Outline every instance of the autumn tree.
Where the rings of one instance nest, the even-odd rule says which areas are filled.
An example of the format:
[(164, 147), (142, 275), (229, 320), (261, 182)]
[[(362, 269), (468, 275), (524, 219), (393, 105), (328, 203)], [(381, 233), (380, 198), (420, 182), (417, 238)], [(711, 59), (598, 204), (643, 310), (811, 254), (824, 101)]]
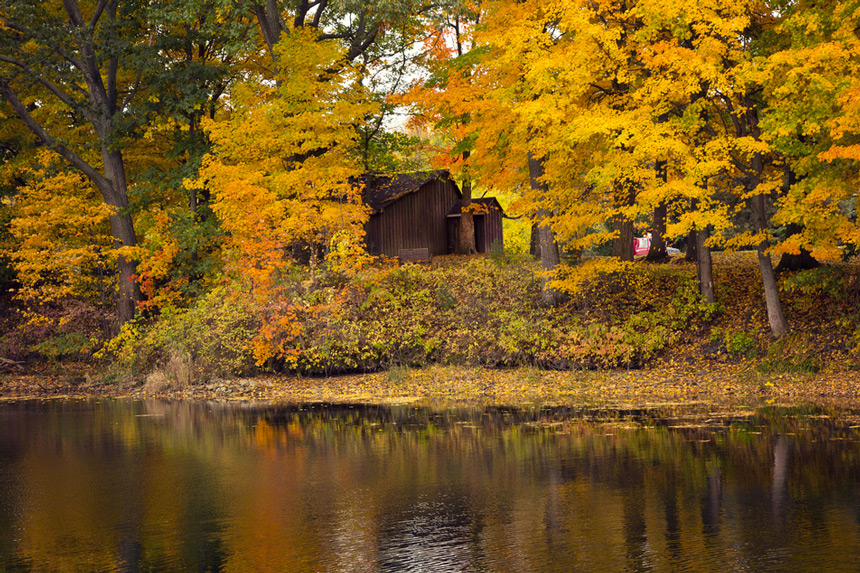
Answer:
[(840, 255), (838, 245), (856, 245), (860, 239), (856, 222), (851, 220), (858, 182), (857, 162), (858, 158), (857, 97), (860, 81), (857, 64), (860, 57), (860, 40), (857, 35), (857, 5), (852, 2), (833, 1), (824, 3), (798, 2), (790, 5), (780, 23), (771, 32), (770, 42), (776, 47), (764, 66), (763, 96), (769, 107), (761, 122), (763, 136), (783, 159), (784, 170), (781, 193), (773, 221), (786, 229), (787, 235), (775, 249), (787, 259), (795, 265), (807, 266), (815, 262), (814, 256), (828, 261)]
[[(123, 146), (135, 122), (134, 101), (142, 87), (147, 84), (153, 70), (144, 62), (153, 62), (145, 56), (149, 48), (145, 37), (148, 2), (101, 0), (97, 2), (4, 0), (0, 5), (0, 92), (25, 124), (46, 146), (57, 153), (95, 185), (110, 211), (111, 232), (116, 247), (135, 247), (137, 238), (129, 207), (128, 182)], [(122, 251), (117, 257), (119, 290), (118, 315), (121, 321), (131, 319), (142, 296), (135, 278), (136, 261)], [(78, 128), (83, 125), (92, 130), (93, 138), (81, 138)]]
[(318, 32), (312, 29), (294, 29), (273, 47), (279, 70), (274, 85), (253, 81), (233, 86), (228, 118), (204, 121), (203, 126), (213, 143), (212, 152), (205, 157), (197, 178), (186, 181), (188, 187), (205, 185), (212, 192), (212, 207), (225, 233), (225, 248), (231, 276), (246, 285), (252, 296), (268, 309), (265, 326), (254, 349), (260, 362), (274, 355), (285, 359), (274, 340), (284, 340), (283, 333), (297, 327), (296, 315), (280, 296), (291, 268), (302, 249), (308, 249), (311, 263), (318, 262), (318, 247), (331, 245), (333, 253), (354, 252), (350, 247), (361, 244), (366, 213), (360, 198), (360, 189), (355, 184), (361, 174), (361, 165), (355, 152), (358, 134), (352, 127), (355, 120), (372, 111), (354, 69), (345, 59), (345, 52), (335, 43), (319, 41)]
[[(150, 309), (189, 304), (214, 284), (221, 267), (220, 244), (221, 230), (210, 206), (210, 190), (206, 187), (185, 187), (184, 181), (196, 175), (204, 155), (210, 151), (211, 141), (201, 125), (204, 118), (211, 120), (222, 110), (224, 98), (234, 83), (256, 69), (256, 21), (247, 14), (229, 12), (230, 2), (201, 2), (197, 0), (183, 0), (151, 6), (149, 24), (161, 31), (153, 40), (153, 46), (161, 58), (163, 70), (154, 77), (148, 97), (137, 106), (148, 119), (140, 138), (159, 151), (164, 159), (136, 166), (131, 193), (137, 207), (136, 221), (141, 245), (134, 251), (139, 262), (137, 272), (146, 299), (141, 306)], [(138, 163), (136, 152), (129, 160)]]

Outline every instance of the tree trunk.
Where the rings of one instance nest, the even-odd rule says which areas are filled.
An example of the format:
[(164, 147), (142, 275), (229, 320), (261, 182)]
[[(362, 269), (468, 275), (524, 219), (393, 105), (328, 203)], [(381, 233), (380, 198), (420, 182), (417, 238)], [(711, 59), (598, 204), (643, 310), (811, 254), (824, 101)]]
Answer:
[[(461, 205), (461, 213), (459, 223), (459, 229), (457, 241), (456, 253), (463, 255), (472, 254), (476, 253), (476, 246), (474, 220), (473, 214), (471, 211), (471, 182), (467, 175), (462, 184), (461, 189), (462, 196)], [(465, 150), (462, 154), (464, 161), (469, 158), (470, 152)]]
[[(617, 213), (613, 218), (613, 230), (617, 232), (618, 236), (613, 240), (612, 251), (612, 256), (619, 258), (622, 261), (634, 261), (634, 221), (621, 213)], [(635, 194), (632, 184), (619, 184), (616, 185), (614, 201), (615, 199), (616, 208), (620, 209), (626, 207), (632, 206), (635, 199)]]
[(692, 229), (689, 233), (686, 239), (686, 244), (685, 261), (690, 262), (694, 262), (698, 261), (697, 252), (697, 231)]
[(706, 228), (698, 231), (694, 231), (696, 238), (696, 242), (695, 249), (697, 257), (697, 272), (700, 290), (700, 293), (707, 303), (715, 303), (712, 266), (712, 260), (710, 250), (706, 243), (709, 236), (709, 230)]
[[(544, 209), (539, 209), (536, 216), (539, 232), (542, 273), (542, 284), (541, 299), (547, 305), (554, 306), (560, 303), (562, 299), (561, 293), (550, 286), (551, 276), (560, 263), (559, 250), (555, 240), (555, 236), (546, 221), (551, 213)], [(531, 189), (545, 195), (548, 191), (548, 185), (541, 180), (544, 174), (543, 161), (528, 153), (528, 159)]]
[(535, 258), (539, 259), (541, 255), (540, 246), (540, 237), (539, 226), (537, 223), (533, 223), (531, 228), (530, 239), (530, 254)]
[[(654, 209), (651, 234), (651, 243), (649, 251), (646, 256), (646, 260), (650, 262), (665, 262), (669, 259), (665, 242), (667, 211), (667, 205), (664, 201), (660, 201)], [(657, 178), (661, 180), (665, 186), (667, 179), (667, 165), (666, 161), (657, 161), (655, 169), (657, 173)]]
[[(809, 251), (801, 246), (799, 254), (783, 254), (775, 270), (778, 273), (786, 271), (794, 271), (810, 269), (820, 266), (820, 263), (813, 257)], [(789, 237), (802, 232), (802, 227), (794, 222), (787, 225), (786, 230)]]
[(653, 222), (651, 234), (651, 243), (649, 251), (645, 259), (651, 262), (665, 262), (669, 259), (665, 241), (667, 210), (667, 206), (665, 202), (661, 202), (654, 210), (653, 217)]
[[(769, 245), (768, 240), (762, 240), (757, 247), (757, 254), (764, 290), (768, 319), (773, 336), (779, 338), (787, 333), (789, 329), (783, 314), (777, 285), (770, 255), (765, 253)], [(757, 232), (767, 231), (766, 209), (766, 198), (762, 195), (755, 195), (750, 199), (755, 227)]]
[[(107, 145), (102, 145), (102, 154), (106, 180), (110, 187), (102, 190), (102, 194), (114, 211), (110, 216), (110, 222), (115, 248), (137, 246), (136, 236), (132, 219), (128, 211), (128, 202), (124, 161), (120, 151), (110, 151)], [(123, 323), (133, 318), (142, 299), (140, 287), (135, 277), (137, 262), (121, 254), (118, 258), (118, 285), (119, 297), (117, 303), (117, 311), (120, 322)]]
[[(783, 314), (771, 258), (766, 252), (769, 245), (767, 238), (763, 238), (757, 247), (757, 256), (763, 283), (769, 324), (774, 337), (779, 338), (786, 334), (789, 329)], [(753, 221), (756, 232), (766, 234), (768, 230), (768, 221), (765, 194), (753, 194), (750, 199), (750, 204), (753, 216)], [(764, 159), (761, 153), (754, 153), (751, 163), (752, 173), (748, 182), (748, 191), (754, 193), (759, 185), (764, 171)], [(743, 101), (747, 108), (745, 117), (750, 133), (758, 142), (761, 138), (756, 107), (749, 97), (744, 96)]]

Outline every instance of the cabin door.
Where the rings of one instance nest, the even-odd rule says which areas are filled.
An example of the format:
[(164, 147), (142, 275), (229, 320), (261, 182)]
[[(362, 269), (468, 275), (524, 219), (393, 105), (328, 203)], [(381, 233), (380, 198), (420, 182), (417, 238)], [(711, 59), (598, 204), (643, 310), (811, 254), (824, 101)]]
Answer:
[(475, 214), (473, 216), (476, 246), (476, 251), (479, 253), (484, 253), (488, 252), (488, 246), (486, 243), (486, 216), (482, 214), (480, 215)]

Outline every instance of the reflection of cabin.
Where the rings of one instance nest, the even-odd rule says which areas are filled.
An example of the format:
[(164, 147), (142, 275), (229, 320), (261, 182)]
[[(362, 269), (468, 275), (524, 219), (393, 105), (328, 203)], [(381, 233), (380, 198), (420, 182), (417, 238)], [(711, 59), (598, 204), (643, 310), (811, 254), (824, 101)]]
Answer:
[[(367, 175), (364, 179), (365, 187), (362, 200), (371, 208), (371, 216), (365, 227), (368, 250), (372, 255), (398, 256), (402, 250), (427, 249), (430, 256), (447, 254), (453, 252), (456, 239), (456, 224), (460, 216), (461, 192), (446, 170), (386, 176), (380, 175)], [(495, 198), (474, 199), (475, 211), (476, 245), (478, 252), (487, 252), (494, 242), (502, 243), (502, 210)]]

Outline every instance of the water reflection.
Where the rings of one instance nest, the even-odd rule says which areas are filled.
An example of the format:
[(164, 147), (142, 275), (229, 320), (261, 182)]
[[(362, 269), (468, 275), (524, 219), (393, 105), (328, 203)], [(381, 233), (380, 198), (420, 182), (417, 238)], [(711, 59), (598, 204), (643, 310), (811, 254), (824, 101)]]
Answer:
[(500, 570), (853, 570), (860, 555), (860, 433), (851, 411), (832, 419), (815, 410), (697, 411), (451, 410), (406, 407), (337, 407), (314, 405), (279, 408), (151, 401), (31, 402), (0, 404), (0, 570), (131, 570), (142, 569), (255, 571)]

